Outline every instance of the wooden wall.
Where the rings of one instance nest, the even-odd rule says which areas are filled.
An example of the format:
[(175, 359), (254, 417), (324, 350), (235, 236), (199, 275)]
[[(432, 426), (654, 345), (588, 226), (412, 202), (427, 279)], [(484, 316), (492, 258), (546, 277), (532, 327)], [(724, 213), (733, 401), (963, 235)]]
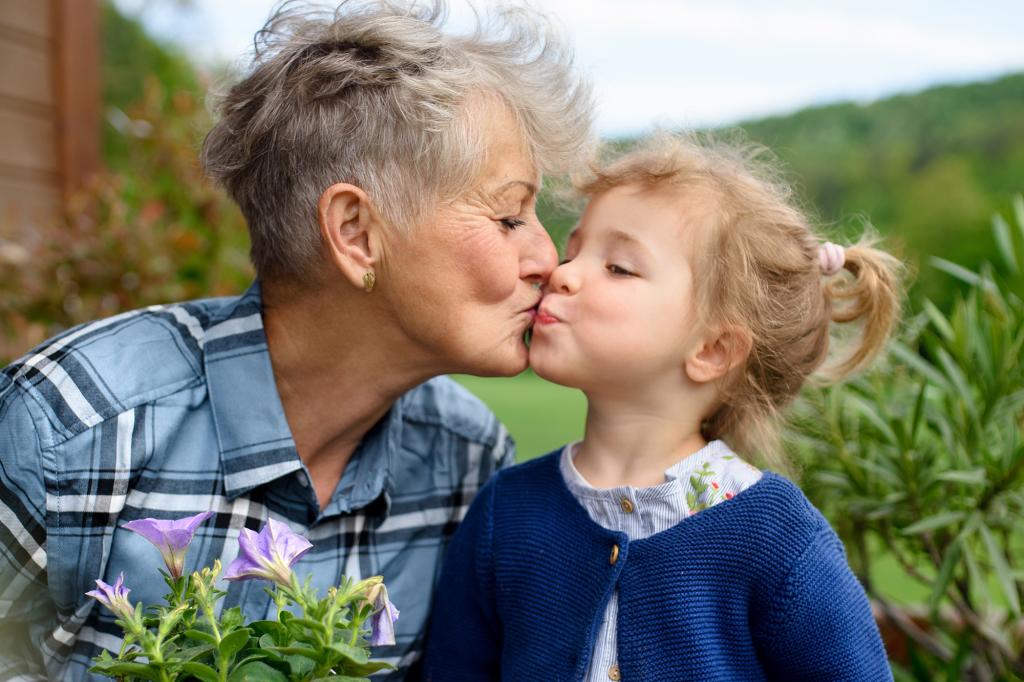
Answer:
[(19, 231), (57, 216), (65, 199), (99, 167), (99, 11), (97, 0), (0, 0), (0, 236), (15, 237)]

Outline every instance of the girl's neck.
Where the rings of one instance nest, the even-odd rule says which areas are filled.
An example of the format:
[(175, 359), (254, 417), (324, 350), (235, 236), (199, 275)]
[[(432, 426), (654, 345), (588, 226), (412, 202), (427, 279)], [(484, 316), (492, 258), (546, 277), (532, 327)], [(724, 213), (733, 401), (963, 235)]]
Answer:
[(701, 449), (707, 444), (700, 432), (700, 420), (683, 416), (687, 414), (700, 414), (700, 411), (667, 409), (663, 406), (639, 408), (622, 404), (608, 405), (589, 400), (584, 439), (575, 453), (574, 465), (588, 483), (597, 488), (609, 488), (619, 486), (649, 487), (665, 482), (665, 470)]

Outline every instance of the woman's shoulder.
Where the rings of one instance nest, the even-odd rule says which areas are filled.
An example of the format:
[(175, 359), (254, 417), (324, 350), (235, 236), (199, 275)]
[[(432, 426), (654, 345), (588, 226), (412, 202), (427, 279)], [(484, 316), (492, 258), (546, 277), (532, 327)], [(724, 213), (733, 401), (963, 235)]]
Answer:
[(465, 439), (492, 446), (508, 434), (492, 411), (476, 396), (449, 376), (437, 376), (409, 390), (400, 399), (403, 419), (408, 422), (449, 431)]

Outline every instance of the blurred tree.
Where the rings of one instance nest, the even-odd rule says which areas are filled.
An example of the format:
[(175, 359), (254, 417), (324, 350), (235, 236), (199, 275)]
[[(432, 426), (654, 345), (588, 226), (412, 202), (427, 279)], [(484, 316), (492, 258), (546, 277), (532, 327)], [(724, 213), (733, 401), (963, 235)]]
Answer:
[(807, 204), (815, 208), (825, 224), (856, 231), (865, 215), (883, 233), (905, 247), (905, 255), (920, 272), (917, 290), (943, 306), (952, 302), (955, 292), (962, 289), (931, 269), (921, 267), (927, 255), (940, 255), (972, 268), (989, 258), (995, 245), (989, 232), (981, 229), (990, 213), (1009, 209), (1007, 198), (1020, 190), (1024, 171), (1024, 74), (1014, 74), (985, 83), (936, 87), (914, 94), (896, 96), (865, 105), (847, 103), (811, 108), (791, 114), (739, 124), (751, 139), (771, 147), (787, 165)]
[(246, 227), (235, 205), (205, 180), (196, 156), (203, 134), (211, 122), (203, 104), (205, 85), (185, 58), (151, 40), (137, 24), (120, 15), (111, 4), (105, 4), (103, 18), (103, 53), (104, 95), (108, 113), (103, 146), (107, 170), (69, 204), (63, 218), (55, 224), (41, 225), (17, 244), (4, 243), (0, 249), (0, 281), (4, 282), (5, 295), (0, 298), (0, 361), (10, 359), (49, 336), (78, 323), (153, 304), (240, 292), (252, 278)]

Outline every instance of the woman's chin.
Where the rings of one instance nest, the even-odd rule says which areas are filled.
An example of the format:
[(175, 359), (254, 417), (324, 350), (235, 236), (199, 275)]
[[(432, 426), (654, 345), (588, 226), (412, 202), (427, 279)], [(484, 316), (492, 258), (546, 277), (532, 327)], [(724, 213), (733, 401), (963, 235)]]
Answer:
[(467, 367), (462, 373), (470, 374), (478, 376), (503, 377), (509, 377), (517, 375), (526, 370), (528, 366), (528, 350), (525, 344), (520, 340), (517, 345), (510, 345), (495, 352), (490, 352), (478, 358)]

